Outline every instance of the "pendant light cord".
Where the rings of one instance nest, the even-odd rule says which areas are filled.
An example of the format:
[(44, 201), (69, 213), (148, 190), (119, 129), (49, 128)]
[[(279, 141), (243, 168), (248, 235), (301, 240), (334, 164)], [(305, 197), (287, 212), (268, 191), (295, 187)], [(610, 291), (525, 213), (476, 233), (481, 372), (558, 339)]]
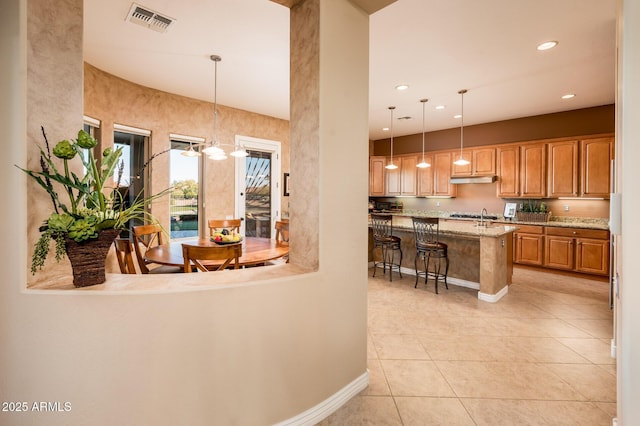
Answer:
[(424, 154), (425, 156), (425, 105), (427, 101), (428, 103), (428, 99), (421, 99), (420, 101), (422, 104), (422, 163), (425, 163)]
[(460, 159), (464, 158), (463, 157), (463, 143), (464, 121), (464, 95), (467, 91), (468, 90), (464, 89), (457, 92), (462, 95), (461, 96), (461, 129), (460, 136), (461, 134), (460, 153)]

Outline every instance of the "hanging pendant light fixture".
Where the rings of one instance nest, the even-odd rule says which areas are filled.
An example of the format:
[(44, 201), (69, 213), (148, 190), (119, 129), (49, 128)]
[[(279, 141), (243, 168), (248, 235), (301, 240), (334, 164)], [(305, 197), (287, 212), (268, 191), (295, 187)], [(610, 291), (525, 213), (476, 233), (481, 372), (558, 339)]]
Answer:
[(458, 92), (461, 96), (461, 116), (460, 145), (460, 155), (458, 160), (454, 161), (454, 164), (456, 165), (463, 166), (471, 163), (463, 158), (463, 139), (464, 117), (464, 94), (468, 91), (465, 89), (463, 89)]
[(431, 167), (429, 163), (425, 161), (425, 103), (429, 101), (426, 98), (419, 101), (422, 103), (422, 161), (416, 165), (419, 168), (426, 168)]
[(182, 152), (181, 153), (182, 156), (191, 157), (197, 157), (201, 155), (201, 154), (193, 149), (193, 145), (190, 141), (189, 145), (189, 149)]
[(391, 118), (390, 125), (390, 133), (391, 131), (390, 144), (391, 150), (390, 163), (384, 167), (387, 169), (392, 170), (399, 168), (398, 167), (398, 166), (393, 163), (393, 111), (395, 108), (395, 106), (389, 106), (388, 108), (390, 111)]
[(226, 154), (218, 142), (217, 137), (217, 64), (221, 61), (221, 57), (217, 55), (211, 55), (210, 58), (215, 64), (214, 73), (214, 104), (213, 123), (214, 125), (212, 141), (210, 146), (206, 147), (203, 151), (210, 159), (215, 160), (223, 160), (227, 158)]

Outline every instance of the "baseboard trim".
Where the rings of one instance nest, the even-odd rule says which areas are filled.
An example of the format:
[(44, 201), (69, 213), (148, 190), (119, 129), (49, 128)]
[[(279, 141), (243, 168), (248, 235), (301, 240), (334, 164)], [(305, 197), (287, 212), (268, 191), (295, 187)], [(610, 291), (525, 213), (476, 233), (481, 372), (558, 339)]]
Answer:
[(478, 293), (478, 299), (487, 302), (494, 303), (498, 301), (508, 293), (508, 285), (505, 285), (502, 289), (495, 294), (490, 294), (479, 292)]
[(367, 387), (369, 383), (369, 373), (368, 370), (339, 391), (315, 406), (289, 419), (275, 424), (277, 426), (311, 426), (315, 425), (329, 416), (339, 409), (347, 402)]

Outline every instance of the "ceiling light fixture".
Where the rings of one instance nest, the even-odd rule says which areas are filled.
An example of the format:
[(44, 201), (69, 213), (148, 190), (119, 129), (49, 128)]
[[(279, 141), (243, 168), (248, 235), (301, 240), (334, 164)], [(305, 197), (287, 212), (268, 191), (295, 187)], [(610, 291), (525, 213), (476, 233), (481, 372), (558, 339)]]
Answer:
[(434, 108), (437, 110), (441, 110), (445, 109), (445, 106), (443, 105), (439, 105)]
[(458, 160), (454, 161), (454, 164), (461, 166), (470, 164), (471, 163), (463, 158), (463, 139), (464, 117), (464, 95), (468, 91), (465, 89), (463, 89), (458, 92), (461, 96), (461, 117), (460, 140), (460, 156)]
[(404, 84), (400, 84), (395, 87), (396, 90), (401, 91), (407, 90), (409, 87), (409, 85)]
[(557, 46), (559, 42), (555, 41), (547, 41), (542, 43), (537, 46), (537, 50), (542, 51), (548, 50), (553, 48)]
[(429, 101), (426, 98), (419, 101), (422, 103), (422, 161), (416, 165), (419, 168), (426, 168), (431, 167), (429, 163), (425, 161), (425, 103)]
[(575, 94), (567, 94), (560, 97), (563, 99), (570, 99), (576, 96)]
[(193, 145), (190, 141), (188, 150), (183, 150), (185, 151), (181, 152), (181, 155), (187, 157), (197, 157), (201, 155), (201, 154), (193, 149)]
[(391, 130), (390, 143), (391, 151), (390, 162), (389, 164), (385, 166), (386, 169), (393, 170), (398, 168), (398, 166), (393, 163), (393, 111), (395, 108), (395, 106), (391, 106), (387, 108), (390, 110), (391, 121), (390, 119), (390, 132)]
[(215, 160), (223, 160), (227, 158), (225, 153), (218, 142), (217, 137), (217, 68), (217, 64), (221, 61), (221, 57), (217, 55), (211, 55), (210, 58), (214, 63), (215, 66), (214, 71), (214, 99), (213, 124), (214, 124), (212, 141), (210, 146), (206, 147), (203, 151), (210, 159)]

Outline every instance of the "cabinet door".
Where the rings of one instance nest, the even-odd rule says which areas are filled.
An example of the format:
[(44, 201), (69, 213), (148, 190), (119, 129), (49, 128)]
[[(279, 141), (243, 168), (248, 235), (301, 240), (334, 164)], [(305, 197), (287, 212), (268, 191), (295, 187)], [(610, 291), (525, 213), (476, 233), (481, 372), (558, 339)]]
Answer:
[[(430, 167), (426, 168), (418, 168), (418, 196), (429, 196), (433, 195), (434, 187), (434, 175), (433, 171), (435, 167), (433, 161), (433, 157), (430, 155), (425, 155), (424, 157), (425, 161), (431, 165)], [(422, 158), (420, 155), (420, 161)]]
[(439, 196), (449, 196), (454, 197), (456, 194), (456, 190), (455, 185), (450, 184), (450, 180), (452, 171), (452, 152), (443, 152), (434, 154), (434, 164), (432, 165), (434, 176), (434, 195)]
[(498, 177), (497, 192), (497, 197), (504, 197), (508, 198), (519, 197), (520, 179), (519, 167), (520, 161), (520, 151), (518, 146), (497, 147), (497, 173)]
[(546, 196), (546, 155), (545, 144), (539, 143), (540, 144), (523, 145), (521, 148), (520, 174), (521, 184), (520, 196), (527, 198), (542, 198)]
[(586, 239), (580, 238), (576, 240), (576, 270), (579, 272), (583, 272), (604, 275), (608, 275), (609, 271), (609, 241)]
[(401, 172), (401, 195), (417, 195), (417, 168), (416, 166), (418, 161), (416, 156), (401, 157), (401, 164), (400, 168)]
[(612, 138), (587, 139), (581, 141), (581, 196), (588, 197), (609, 198), (610, 190), (610, 180), (612, 153)]
[(544, 266), (551, 268), (570, 270), (574, 269), (574, 239), (569, 237), (553, 236), (547, 235), (545, 238), (545, 259)]
[(385, 172), (386, 158), (382, 157), (372, 156), (370, 159), (370, 165), (369, 196), (385, 196)]
[(452, 163), (460, 159), (461, 155), (460, 151), (454, 151), (451, 157), (452, 164), (451, 169), (451, 176), (457, 177), (464, 176), (472, 176), (472, 163), (473, 155), (472, 150), (468, 149), (462, 151), (462, 158), (470, 163), (466, 165), (457, 165)]
[(519, 233), (515, 233), (515, 262), (517, 263), (542, 266), (543, 262), (543, 236), (541, 235)]
[(561, 197), (576, 197), (578, 193), (578, 145), (577, 141), (566, 141), (562, 142), (548, 143), (547, 148), (549, 165), (547, 178), (548, 182), (548, 197), (552, 198)]
[(385, 195), (392, 196), (397, 196), (401, 195), (401, 161), (396, 157), (394, 157), (394, 164), (398, 166), (396, 169), (385, 169), (386, 185), (385, 191)]
[(477, 149), (473, 149), (472, 154), (472, 174), (479, 176), (492, 176), (496, 174), (496, 152), (495, 148), (479, 148)]

